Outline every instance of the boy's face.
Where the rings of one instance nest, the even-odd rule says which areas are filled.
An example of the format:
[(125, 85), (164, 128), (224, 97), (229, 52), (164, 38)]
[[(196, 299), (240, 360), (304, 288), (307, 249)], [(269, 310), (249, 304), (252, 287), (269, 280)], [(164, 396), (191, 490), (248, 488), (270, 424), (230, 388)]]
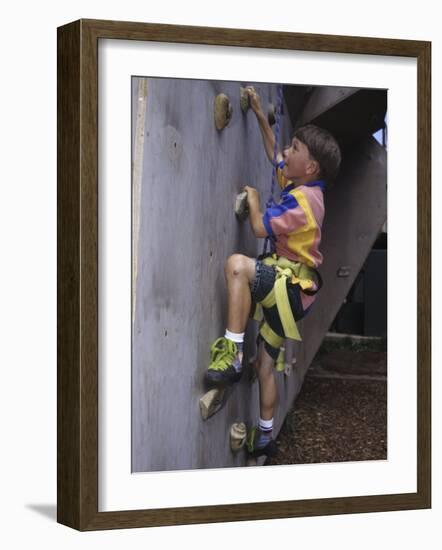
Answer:
[(308, 179), (313, 176), (318, 172), (319, 173), (317, 161), (311, 158), (307, 146), (295, 137), (292, 141), (291, 145), (283, 149), (283, 158), (284, 162), (283, 175), (288, 179), (297, 181), (296, 180), (307, 178)]

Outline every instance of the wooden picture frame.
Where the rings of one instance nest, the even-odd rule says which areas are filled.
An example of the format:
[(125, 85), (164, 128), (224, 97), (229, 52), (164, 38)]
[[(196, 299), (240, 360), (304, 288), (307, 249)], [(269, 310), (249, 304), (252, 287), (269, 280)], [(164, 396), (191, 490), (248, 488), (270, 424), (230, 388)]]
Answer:
[[(58, 210), (57, 219), (58, 241), (58, 402), (57, 513), (59, 522), (82, 531), (91, 530), (247, 520), (429, 508), (431, 504), (431, 388), (430, 364), (431, 328), (431, 229), (430, 224), (431, 184), (431, 46), (430, 42), (324, 35), (320, 35), (92, 20), (80, 20), (58, 28)], [(130, 40), (275, 49), (407, 57), (416, 58), (418, 75), (418, 141), (417, 146), (419, 194), (417, 198), (418, 228), (417, 264), (419, 287), (417, 330), (417, 493), (412, 493), (206, 506), (102, 512), (98, 510), (98, 125), (98, 43), (100, 39)]]

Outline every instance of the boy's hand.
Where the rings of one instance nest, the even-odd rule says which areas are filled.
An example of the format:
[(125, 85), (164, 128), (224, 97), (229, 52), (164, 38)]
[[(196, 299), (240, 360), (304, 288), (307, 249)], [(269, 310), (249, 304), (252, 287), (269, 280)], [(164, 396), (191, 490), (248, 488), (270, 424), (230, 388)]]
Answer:
[(247, 185), (244, 189), (247, 193), (247, 199), (249, 211), (249, 218), (252, 229), (256, 237), (260, 238), (265, 237), (268, 235), (262, 219), (262, 214), (260, 210), (260, 205), (259, 192), (254, 188)]
[[(250, 108), (254, 111), (262, 136), (265, 150), (267, 157), (270, 162), (273, 162), (275, 143), (275, 137), (268, 120), (267, 114), (265, 114), (262, 107), (260, 98), (253, 86), (247, 86), (246, 88), (249, 98)], [(278, 150), (277, 161), (282, 156)]]
[(263, 112), (260, 98), (253, 86), (247, 86), (246, 89), (248, 93), (250, 102), (250, 106), (257, 116), (258, 115), (263, 114)]
[(247, 192), (247, 201), (250, 212), (251, 211), (257, 208), (259, 209), (260, 201), (259, 196), (259, 192), (254, 188), (249, 186), (245, 186), (243, 191)]

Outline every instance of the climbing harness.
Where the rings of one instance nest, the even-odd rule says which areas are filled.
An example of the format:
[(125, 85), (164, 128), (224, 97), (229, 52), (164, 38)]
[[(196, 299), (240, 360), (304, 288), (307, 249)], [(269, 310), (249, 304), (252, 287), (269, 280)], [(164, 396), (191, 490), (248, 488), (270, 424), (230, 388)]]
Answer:
[[(272, 175), (271, 190), (266, 204), (266, 208), (270, 208), (274, 206), (275, 202), (273, 198), (277, 175), (277, 170), (278, 166), (277, 162), (278, 146), (280, 130), (280, 123), (282, 110), (283, 94), (283, 88), (280, 83), (277, 88), (277, 104), (275, 128), (275, 140), (272, 167)], [(271, 244), (271, 251), (274, 252), (275, 247), (273, 241), (269, 235), (265, 240), (262, 254), (265, 255), (267, 252), (267, 248), (269, 241)]]
[[(313, 295), (317, 293), (322, 286), (322, 280), (320, 275), (317, 270), (301, 262), (291, 261), (286, 258), (273, 254), (266, 257), (262, 260), (265, 265), (274, 266), (276, 274), (275, 284), (270, 292), (257, 305), (254, 318), (258, 320), (262, 319), (262, 308), (270, 308), (276, 305), (284, 332), (285, 338), (301, 341), (302, 339), (298, 330), (290, 304), (287, 289), (287, 283), (298, 284), (306, 295)], [(260, 329), (260, 334), (265, 341), (271, 346), (275, 348), (281, 348), (284, 338), (274, 332), (265, 319), (263, 319)], [(279, 364), (283, 358), (278, 358)]]

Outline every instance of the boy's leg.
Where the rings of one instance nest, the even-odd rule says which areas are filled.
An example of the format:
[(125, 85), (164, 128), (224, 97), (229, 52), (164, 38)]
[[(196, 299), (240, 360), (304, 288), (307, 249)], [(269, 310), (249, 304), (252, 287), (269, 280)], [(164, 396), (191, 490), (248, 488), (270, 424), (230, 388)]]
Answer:
[(250, 286), (253, 282), (255, 278), (256, 264), (256, 260), (240, 254), (235, 254), (229, 257), (225, 265), (225, 274), (227, 286), (228, 298), (228, 310), (227, 329), (232, 332), (237, 333), (241, 333), (245, 331), (251, 308), (251, 293)]
[(274, 456), (277, 451), (276, 442), (272, 439), (273, 423), (273, 413), (277, 398), (277, 389), (274, 371), (274, 365), (275, 361), (267, 352), (261, 340), (258, 353), (258, 359), (255, 365), (259, 383), (260, 405), (260, 416), (258, 426), (253, 428), (249, 433), (248, 444), (248, 449), (249, 453), (252, 457), (256, 457), (264, 455), (269, 456)]
[(259, 385), (260, 411), (260, 419), (267, 421), (272, 420), (277, 397), (277, 387), (274, 372), (274, 367), (275, 361), (265, 350), (264, 342), (261, 341), (259, 349), (258, 358), (255, 368), (256, 368)]
[(251, 284), (255, 281), (256, 260), (239, 254), (231, 255), (225, 265), (225, 273), (228, 296), (228, 318), (226, 331), (224, 337), (216, 340), (211, 348), (212, 360), (206, 373), (206, 383), (211, 386), (225, 386), (236, 382), (240, 379), (242, 370), (243, 344), (244, 334), (251, 308)]

